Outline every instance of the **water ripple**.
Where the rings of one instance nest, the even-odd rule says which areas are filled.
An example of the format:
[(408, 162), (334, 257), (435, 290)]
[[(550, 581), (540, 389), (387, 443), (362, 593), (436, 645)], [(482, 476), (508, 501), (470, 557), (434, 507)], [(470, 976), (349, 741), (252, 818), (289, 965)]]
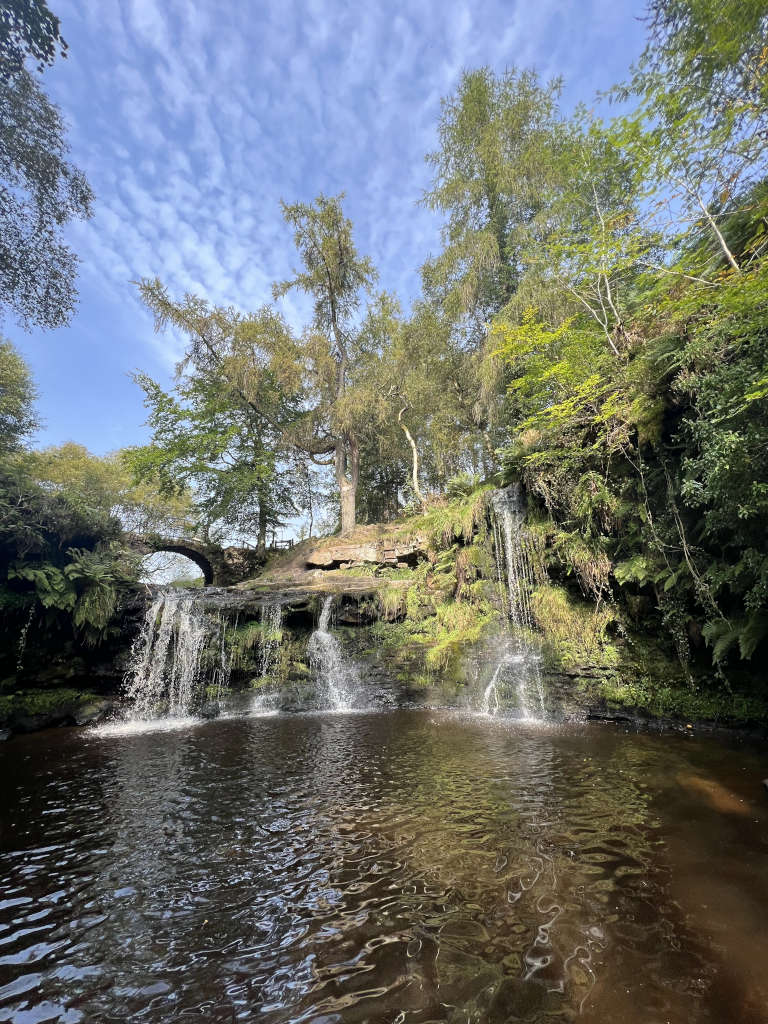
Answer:
[(0, 752), (4, 778), (15, 780), (0, 798), (0, 1021), (113, 1021), (408, 1022), (594, 1021), (765, 1022), (767, 941), (761, 928), (768, 905), (768, 873), (746, 869), (768, 851), (764, 813), (747, 783), (761, 766), (752, 756), (709, 745), (584, 728), (572, 730), (473, 720), (428, 712), (343, 716), (277, 716), (180, 725), (173, 731), (103, 729), (18, 740)]

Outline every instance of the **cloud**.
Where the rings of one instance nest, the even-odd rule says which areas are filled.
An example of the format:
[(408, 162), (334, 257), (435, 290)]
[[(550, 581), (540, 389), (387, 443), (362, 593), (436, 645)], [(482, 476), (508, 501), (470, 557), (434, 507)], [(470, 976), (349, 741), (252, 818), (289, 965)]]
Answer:
[[(62, 0), (57, 7), (71, 54), (48, 73), (45, 84), (72, 124), (73, 158), (86, 172), (97, 196), (95, 218), (72, 229), (72, 242), (82, 258), (82, 310), (71, 330), (84, 337), (93, 333), (91, 306), (112, 309), (118, 327), (114, 363), (125, 370), (146, 361), (151, 372), (168, 373), (179, 354), (180, 341), (153, 336), (131, 281), (156, 274), (174, 291), (198, 290), (214, 301), (252, 308), (270, 300), (270, 282), (290, 275), (295, 258), (278, 203), (345, 191), (358, 245), (379, 265), (382, 287), (398, 292), (406, 305), (419, 291), (419, 264), (438, 246), (440, 221), (417, 203), (430, 179), (423, 155), (435, 147), (441, 97), (451, 93), (464, 67), (535, 64), (545, 77), (561, 73), (573, 83), (567, 100), (586, 99), (622, 75), (639, 48), (641, 1), (583, 0), (578, 4), (541, 0), (534, 4), (504, 0), (422, 0), (393, 5), (387, 0), (264, 0), (249, 4), (196, 0)], [(284, 301), (285, 314), (299, 327), (308, 305), (296, 297)]]

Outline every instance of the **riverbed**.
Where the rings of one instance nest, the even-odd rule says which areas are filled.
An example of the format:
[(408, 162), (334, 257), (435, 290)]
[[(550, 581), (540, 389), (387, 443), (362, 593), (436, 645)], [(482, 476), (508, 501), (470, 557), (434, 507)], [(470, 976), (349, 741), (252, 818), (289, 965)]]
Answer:
[(607, 725), (548, 725), (426, 710), (343, 714), (266, 715), (179, 724), (177, 728), (63, 729), (14, 739), (0, 749), (0, 1020), (23, 1024), (129, 1021), (373, 1022), (622, 1022), (683, 1024), (768, 1021), (768, 797), (762, 785), (768, 762), (761, 750), (695, 737), (630, 733)]

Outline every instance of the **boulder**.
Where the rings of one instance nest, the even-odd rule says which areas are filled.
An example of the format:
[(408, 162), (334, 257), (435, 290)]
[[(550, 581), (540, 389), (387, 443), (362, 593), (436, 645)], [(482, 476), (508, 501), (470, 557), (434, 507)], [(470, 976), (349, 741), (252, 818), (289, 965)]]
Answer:
[(413, 563), (426, 556), (426, 547), (421, 537), (415, 537), (402, 540), (394, 541), (379, 539), (362, 542), (356, 542), (339, 540), (331, 544), (323, 544), (309, 550), (304, 556), (304, 561), (307, 568), (317, 568), (326, 569), (352, 565), (376, 564), (395, 565), (399, 563)]
[(76, 725), (81, 726), (103, 720), (112, 709), (113, 705), (112, 701), (105, 699), (85, 703), (76, 709), (73, 714), (73, 718)]

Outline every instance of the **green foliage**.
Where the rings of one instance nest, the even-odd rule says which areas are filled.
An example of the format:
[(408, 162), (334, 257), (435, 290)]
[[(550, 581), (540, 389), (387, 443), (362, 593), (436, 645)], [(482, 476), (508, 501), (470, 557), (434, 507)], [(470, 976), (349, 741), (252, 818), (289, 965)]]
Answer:
[(538, 585), (531, 594), (531, 606), (537, 626), (541, 629), (545, 644), (545, 655), (553, 665), (566, 667), (598, 665), (602, 667), (615, 666), (618, 660), (618, 652), (609, 634), (617, 619), (616, 608), (604, 604), (600, 609), (572, 598), (564, 588), (550, 585)]
[(230, 664), (233, 669), (242, 670), (253, 669), (259, 664), (262, 650), (268, 645), (279, 646), (284, 636), (283, 629), (271, 630), (265, 622), (254, 620), (236, 626), (236, 628), (228, 630), (225, 637)]
[[(21, 442), (34, 422), (33, 387), (27, 367), (9, 345), (0, 347), (3, 390), (0, 399), (4, 444), (0, 446), (0, 609), (10, 636), (25, 636), (33, 625), (37, 647), (73, 636), (83, 646), (93, 646), (103, 641), (111, 629), (121, 597), (128, 593), (138, 577), (138, 559), (121, 545), (121, 524), (113, 513), (128, 506), (130, 488), (118, 456), (100, 460), (76, 444), (33, 452), (25, 451)], [(8, 670), (17, 667), (10, 662), (16, 653), (11, 643), (2, 653)]]
[[(379, 575), (394, 582), (379, 592), (377, 604), (380, 617), (372, 628), (378, 642), (399, 663), (407, 665), (408, 679), (420, 679), (426, 685), (435, 673), (443, 680), (459, 681), (463, 676), (465, 656), (469, 649), (500, 623), (496, 590), (492, 582), (495, 566), (487, 528), (489, 487), (481, 486), (473, 491), (462, 485), (457, 498), (435, 504), (420, 516), (406, 519), (403, 529), (410, 535), (428, 536), (432, 549), (429, 560), (421, 562), (415, 569), (386, 568)], [(407, 580), (408, 586), (395, 585)]]
[(191, 492), (180, 483), (171, 495), (149, 482), (136, 483), (132, 469), (134, 450), (122, 450), (103, 457), (93, 455), (84, 446), (69, 442), (62, 445), (31, 451), (26, 454), (24, 464), (30, 476), (48, 490), (65, 498), (71, 507), (81, 509), (86, 516), (92, 514), (117, 517), (123, 529), (141, 534), (155, 533), (177, 536), (192, 526), (192, 511)]
[(51, 12), (44, 0), (5, 0), (0, 5), (0, 81), (6, 80), (20, 71), (24, 66), (25, 60), (30, 59), (36, 63), (38, 71), (42, 71), (55, 60), (57, 50), (65, 57), (67, 45), (61, 36), (59, 19)]
[(61, 714), (67, 715), (77, 708), (85, 706), (99, 700), (99, 694), (70, 688), (57, 687), (53, 689), (18, 691), (8, 694), (0, 694), (0, 722), (5, 722), (14, 717), (33, 717), (39, 715)]
[(439, 550), (449, 549), (454, 541), (470, 542), (476, 532), (485, 530), (489, 496), (493, 489), (491, 485), (485, 485), (452, 500), (436, 499), (426, 511), (419, 516), (408, 519), (404, 528), (407, 532), (423, 534), (431, 546)]
[(561, 87), (558, 80), (542, 86), (534, 72), (510, 69), (498, 77), (487, 67), (464, 73), (455, 94), (443, 101), (438, 133), (440, 148), (426, 157), (434, 173), (433, 183), (424, 200), (430, 208), (447, 214), (443, 253), (426, 264), (423, 271), (427, 294), (439, 300), (452, 322), (468, 317), (471, 341), (476, 342), (486, 320), (510, 301), (519, 279), (520, 249), (545, 212), (541, 194), (558, 145), (557, 98)]
[(34, 407), (36, 392), (29, 369), (21, 356), (10, 342), (0, 337), (0, 457), (19, 449), (38, 425)]
[(75, 282), (77, 259), (65, 243), (62, 230), (67, 221), (91, 217), (93, 196), (84, 174), (69, 162), (64, 122), (58, 109), (50, 102), (33, 75), (23, 68), (4, 78), (0, 64), (0, 106), (4, 112), (0, 124), (0, 306), (10, 310), (24, 327), (58, 328), (70, 321), (76, 299)]
[(765, 694), (747, 694), (730, 692), (726, 689), (693, 689), (688, 686), (660, 684), (657, 677), (640, 676), (631, 679), (612, 677), (598, 682), (584, 681), (579, 685), (590, 698), (603, 698), (609, 707), (623, 710), (635, 708), (654, 716), (673, 718), (685, 723), (708, 721), (724, 725), (733, 724), (744, 725), (749, 723), (763, 725), (768, 721), (768, 703)]
[(629, 361), (589, 352), (590, 339), (571, 335), (572, 321), (552, 330), (529, 316), (516, 328), (501, 320), (495, 329), (501, 340), (500, 354), (511, 365), (519, 431), (504, 452), (510, 472), (519, 473), (549, 515), (550, 560), (578, 576), (583, 590), (599, 600), (612, 590), (611, 577), (626, 595), (650, 594), (662, 623), (684, 660), (688, 660), (691, 634), (709, 642), (715, 662), (723, 662), (729, 650), (749, 659), (766, 639), (768, 551), (764, 545), (768, 520), (768, 413), (761, 383), (768, 363), (765, 270), (760, 263), (738, 275), (728, 275), (713, 286), (695, 282), (677, 284), (638, 313), (638, 328), (646, 318), (653, 324), (653, 336), (636, 345)]

